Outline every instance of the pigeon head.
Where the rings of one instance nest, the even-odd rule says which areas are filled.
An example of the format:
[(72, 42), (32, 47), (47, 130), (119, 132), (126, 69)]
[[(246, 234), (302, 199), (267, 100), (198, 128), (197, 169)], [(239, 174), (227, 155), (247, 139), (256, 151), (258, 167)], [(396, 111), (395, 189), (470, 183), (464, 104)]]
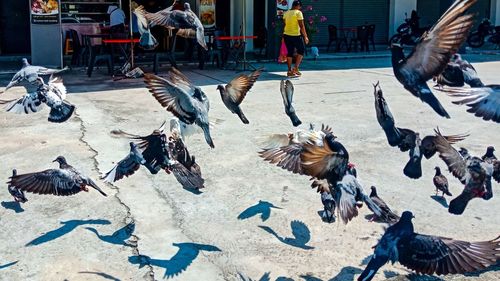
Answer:
[(377, 191), (375, 186), (371, 186), (371, 192), (370, 197), (375, 196), (377, 196)]
[(495, 150), (496, 149), (492, 146), (488, 146), (490, 147), (487, 147), (487, 152), (485, 153), (489, 154), (492, 154)]
[(382, 98), (383, 96), (382, 97), (382, 92), (379, 81), (378, 80), (376, 84), (373, 84), (374, 90), (374, 94), (376, 98)]
[(190, 4), (188, 3), (184, 3), (184, 9), (186, 10), (190, 10)]
[(469, 155), (468, 150), (462, 147), (461, 147), (458, 152), (459, 152), (462, 157), (467, 157), (465, 156)]
[(440, 167), (436, 166), (435, 169), (437, 173), (439, 171), (440, 173)]
[(23, 67), (25, 67), (30, 65), (27, 59), (26, 58), (22, 58), (22, 63)]
[(404, 211), (401, 216), (401, 217), (400, 221), (404, 221), (409, 222), (407, 221), (411, 222), (412, 219), (415, 218), (415, 217), (411, 211)]
[(451, 58), (451, 61), (454, 62), (461, 60), (461, 55), (457, 53), (455, 54), (453, 54)]
[(225, 89), (223, 85), (218, 85), (217, 88), (217, 90), (219, 90), (221, 94), (222, 95)]
[(137, 146), (134, 142), (130, 142), (129, 144), (131, 149), (135, 149)]
[(64, 165), (67, 164), (65, 157), (61, 156), (59, 156), (54, 160), (52, 161), (55, 162), (56, 162), (60, 164), (60, 165)]

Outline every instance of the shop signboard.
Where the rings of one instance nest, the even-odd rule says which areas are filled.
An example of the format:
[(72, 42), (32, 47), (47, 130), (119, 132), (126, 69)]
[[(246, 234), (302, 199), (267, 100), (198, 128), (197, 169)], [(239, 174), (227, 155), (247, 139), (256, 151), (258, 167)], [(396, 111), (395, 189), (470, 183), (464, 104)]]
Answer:
[(31, 20), (32, 24), (58, 24), (60, 16), (59, 13), (59, 0), (31, 0), (30, 11), (31, 9)]
[(31, 0), (27, 2), (30, 4), (31, 18), (31, 52), (32, 64), (40, 65), (48, 67), (62, 67), (63, 62), (62, 51), (62, 40), (60, 4), (60, 0)]
[(216, 0), (202, 0), (200, 3), (199, 11), (200, 15), (199, 16), (202, 24), (205, 30), (215, 29), (216, 23), (216, 12), (215, 14), (216, 9), (215, 4), (216, 6)]

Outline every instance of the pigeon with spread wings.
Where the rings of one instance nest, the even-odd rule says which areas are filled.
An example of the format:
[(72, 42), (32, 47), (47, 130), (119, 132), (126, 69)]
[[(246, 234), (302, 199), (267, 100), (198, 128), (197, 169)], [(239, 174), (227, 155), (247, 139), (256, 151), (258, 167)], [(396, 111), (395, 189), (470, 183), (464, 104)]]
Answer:
[(454, 98), (459, 98), (452, 103), (459, 105), (464, 105), (468, 106), (467, 112), (474, 114), (477, 117), (479, 117), (486, 121), (492, 121), (500, 124), (500, 85), (486, 85), (486, 86), (475, 88), (450, 88), (442, 89), (445, 93)]
[(409, 269), (414, 271), (418, 274), (433, 275), (461, 274), (483, 270), (497, 263), (500, 255), (500, 236), (490, 241), (478, 242), (470, 242), (451, 239), (443, 237), (421, 234), (414, 232), (414, 227), (412, 221), (413, 215), (410, 211), (405, 211), (398, 222), (387, 229), (375, 248), (374, 253), (371, 258), (362, 274), (358, 277), (357, 281), (368, 281), (372, 280), (379, 268), (380, 268), (389, 261), (393, 263), (397, 262)]
[[(436, 136), (426, 136), (422, 139), (420, 138), (420, 134), (405, 128), (396, 127), (394, 118), (392, 114), (378, 82), (374, 86), (375, 107), (377, 119), (385, 134), (390, 146), (397, 146), (402, 152), (409, 151), (410, 159), (403, 169), (403, 173), (407, 176), (414, 179), (420, 178), (422, 175), (421, 160), (424, 155), (426, 159), (430, 159), (436, 152)], [(444, 136), (446, 140), (451, 143), (455, 143), (466, 138), (468, 135), (463, 134), (461, 135)]]
[(436, 147), (439, 153), (439, 157), (447, 164), (449, 171), (465, 185), (461, 194), (450, 202), (449, 208), (449, 212), (458, 215), (463, 213), (469, 201), (475, 198), (480, 197), (486, 200), (491, 199), (493, 195), (492, 190), (492, 184), (491, 180), (492, 176), (498, 183), (500, 179), (495, 178), (495, 165), (482, 160), (480, 158), (471, 156), (465, 148), (461, 148), (459, 152), (437, 131), (436, 138)]
[(285, 107), (285, 112), (292, 122), (292, 126), (296, 127), (303, 123), (301, 121), (296, 114), (293, 105), (294, 86), (290, 80), (282, 80), (280, 84), (281, 95), (282, 95), (284, 107)]
[(452, 87), (462, 87), (465, 83), (473, 88), (484, 87), (483, 83), (479, 77), (477, 72), (473, 66), (466, 60), (462, 59), (461, 55), (457, 53), (453, 55), (450, 61), (445, 69), (439, 76), (435, 77), (436, 83), (440, 86), (444, 85)]
[(8, 185), (23, 191), (44, 195), (46, 194), (50, 194), (58, 196), (66, 196), (73, 195), (82, 191), (88, 192), (87, 186), (90, 186), (100, 192), (103, 196), (107, 196), (94, 182), (93, 180), (83, 174), (67, 163), (66, 159), (62, 156), (58, 156), (53, 162), (59, 162), (59, 169), (50, 169), (39, 172), (24, 174), (16, 174), (9, 178)]
[(162, 78), (153, 74), (145, 74), (145, 80), (146, 86), (160, 104), (177, 117), (181, 121), (187, 124), (196, 124), (203, 130), (206, 142), (214, 149), (214, 144), (210, 132), (210, 126), (208, 114), (209, 108), (209, 102), (208, 98), (201, 88), (192, 84), (181, 72), (174, 68), (169, 71), (167, 78)]
[(220, 92), (221, 97), (224, 104), (231, 112), (238, 115), (238, 116), (244, 124), (249, 124), (248, 120), (241, 109), (240, 106), (247, 94), (259, 77), (262, 71), (260, 69), (255, 71), (248, 75), (242, 74), (233, 79), (231, 82), (224, 87), (223, 85), (218, 85), (217, 88)]
[(449, 115), (427, 85), (427, 81), (440, 74), (446, 67), (451, 57), (466, 39), (468, 32), (473, 24), (473, 14), (465, 14), (469, 9), (477, 0), (456, 0), (437, 22), (428, 32), (424, 33), (410, 55), (405, 57), (402, 46), (398, 44), (391, 44), (392, 61), (392, 65), (394, 73), (398, 81), (412, 94), (431, 106), (436, 113), (443, 117), (450, 118)]

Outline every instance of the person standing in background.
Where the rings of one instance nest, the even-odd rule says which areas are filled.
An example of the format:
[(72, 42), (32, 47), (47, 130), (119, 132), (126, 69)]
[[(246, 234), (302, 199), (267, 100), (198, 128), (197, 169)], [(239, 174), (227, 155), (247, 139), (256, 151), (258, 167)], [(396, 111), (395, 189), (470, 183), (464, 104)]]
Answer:
[[(287, 62), (288, 68), (287, 77), (294, 77), (301, 76), (299, 69), (301, 63), (304, 55), (305, 49), (304, 41), (307, 45), (309, 41), (305, 28), (303, 15), (301, 11), (302, 5), (300, 1), (293, 1), (292, 8), (283, 14), (284, 26), (283, 36), (287, 51)], [(294, 53), (294, 50), (296, 50), (297, 54), (295, 62), (295, 66), (292, 70), (292, 61)], [(304, 40), (302, 40), (302, 35)]]
[(110, 33), (112, 34), (121, 33), (125, 33), (125, 15), (124, 11), (117, 6), (115, 5), (110, 5), (107, 12), (110, 16)]

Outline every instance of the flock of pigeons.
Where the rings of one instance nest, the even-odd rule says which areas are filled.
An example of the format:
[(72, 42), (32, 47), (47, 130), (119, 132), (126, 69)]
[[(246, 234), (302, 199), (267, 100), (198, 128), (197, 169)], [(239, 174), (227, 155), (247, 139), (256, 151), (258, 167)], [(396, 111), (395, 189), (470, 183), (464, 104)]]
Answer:
[[(358, 215), (358, 209), (365, 203), (373, 213), (372, 219), (390, 225), (375, 248), (374, 254), (358, 280), (371, 280), (379, 268), (389, 261), (398, 261), (407, 268), (423, 274), (458, 274), (484, 269), (496, 263), (500, 256), (500, 237), (484, 242), (468, 242), (415, 233), (412, 222), (413, 214), (407, 210), (399, 216), (378, 196), (376, 186), (371, 186), (371, 193), (367, 194), (357, 179), (358, 175), (355, 165), (349, 162), (349, 153), (329, 126), (322, 125), (319, 131), (312, 125), (307, 129), (299, 129), (292, 133), (271, 135), (264, 140), (259, 155), (266, 161), (293, 173), (310, 177), (312, 187), (320, 193), (324, 208), (323, 216), (330, 222), (337, 215), (346, 224)], [(466, 12), (477, 0), (456, 0), (433, 27), (423, 35), (409, 56), (404, 55), (402, 47), (396, 43), (391, 46), (393, 70), (398, 81), (411, 93), (429, 105), (441, 116), (451, 118), (428, 86), (427, 81), (431, 79), (437, 82), (437, 88), (455, 97), (462, 97), (456, 103), (469, 105), (468, 111), (484, 119), (500, 123), (500, 85), (484, 86), (473, 67), (456, 53), (473, 24), (473, 16)], [(146, 86), (160, 105), (175, 116), (170, 122), (170, 131), (167, 136), (165, 123), (145, 137), (118, 130), (111, 131), (112, 135), (130, 139), (130, 152), (101, 178), (111, 183), (132, 175), (143, 165), (153, 175), (161, 170), (173, 174), (184, 188), (201, 189), (204, 185), (201, 169), (187, 149), (185, 138), (194, 133), (202, 132), (208, 145), (215, 148), (210, 132), (213, 125), (208, 116), (210, 105), (206, 94), (177, 69), (172, 68), (164, 78), (145, 73)], [(397, 127), (378, 81), (374, 86), (376, 117), (386, 136), (390, 146), (396, 146), (403, 152), (409, 151), (409, 160), (402, 172), (407, 176), (415, 180), (422, 176), (421, 160), (438, 154), (450, 171), (464, 186), (463, 192), (450, 202), (449, 212), (458, 215), (463, 213), (469, 201), (475, 198), (491, 199), (493, 195), (492, 179), (500, 183), (500, 161), (494, 156), (494, 147), (488, 147), (484, 156), (480, 158), (469, 154), (466, 148), (454, 149), (454, 145), (470, 135), (459, 134), (446, 136), (436, 129), (435, 134), (421, 138), (419, 133), (409, 129)], [(43, 104), (50, 107), (49, 122), (64, 122), (72, 116), (75, 106), (65, 101), (66, 91), (61, 79), (53, 76), (61, 71), (33, 66), (23, 59), (23, 66), (5, 89), (20, 84), (26, 86), (27, 94), (18, 100), (4, 101), (7, 111), (26, 114), (38, 111)], [(60, 156), (54, 160), (60, 168), (19, 175), (15, 169), (8, 182), (8, 189), (17, 202), (27, 202), (24, 192), (65, 196), (88, 190), (88, 185), (106, 196), (94, 181), (69, 165), (64, 157)], [(226, 85), (217, 85), (223, 104), (245, 124), (249, 123), (243, 112), (241, 105), (246, 95), (260, 76), (261, 69), (247, 75), (241, 74)], [(293, 106), (294, 89), (291, 80), (282, 80), (280, 87), (285, 111), (295, 128), (301, 124)], [(448, 181), (438, 166), (433, 181), (437, 192), (450, 196)], [(47, 85), (42, 79), (42, 75), (52, 75)], [(146, 14), (152, 21), (157, 17)], [(471, 88), (463, 88), (465, 82)]]

